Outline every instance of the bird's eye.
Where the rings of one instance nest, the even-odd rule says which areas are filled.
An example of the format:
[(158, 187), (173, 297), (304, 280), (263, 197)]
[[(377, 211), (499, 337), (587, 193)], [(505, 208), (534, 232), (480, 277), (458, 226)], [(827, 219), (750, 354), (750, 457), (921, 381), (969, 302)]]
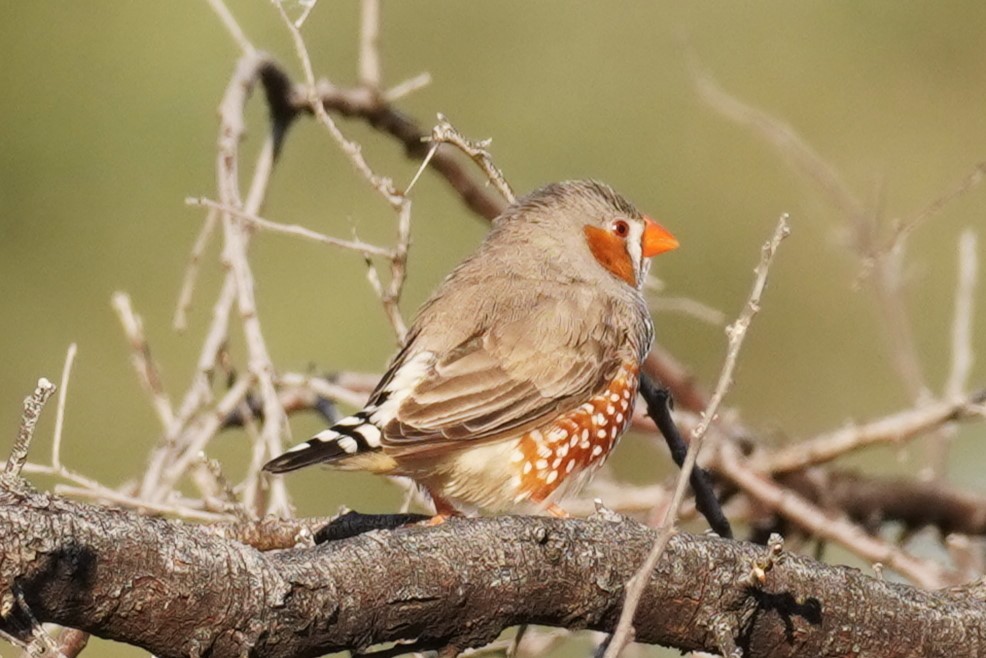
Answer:
[(627, 222), (623, 220), (616, 220), (612, 225), (612, 232), (618, 236), (622, 237), (626, 237), (629, 233), (629, 226)]

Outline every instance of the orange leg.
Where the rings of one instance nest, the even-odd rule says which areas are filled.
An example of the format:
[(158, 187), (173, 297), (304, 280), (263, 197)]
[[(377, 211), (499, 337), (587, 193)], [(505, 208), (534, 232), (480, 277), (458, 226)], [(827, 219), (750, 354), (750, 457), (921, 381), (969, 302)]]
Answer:
[(553, 516), (557, 518), (562, 518), (564, 519), (571, 518), (571, 515), (565, 510), (556, 504), (552, 503), (545, 508), (548, 513)]
[(447, 500), (428, 489), (427, 491), (432, 499), (435, 509), (435, 515), (429, 519), (420, 524), (429, 527), (441, 525), (449, 518), (455, 516), (462, 516), (462, 513), (457, 509)]
[[(556, 518), (571, 518), (571, 515), (565, 510), (555, 503), (550, 503), (544, 506), (545, 511), (552, 516)], [(548, 496), (540, 496), (536, 493), (531, 496), (531, 501), (539, 505), (544, 505), (545, 499)]]

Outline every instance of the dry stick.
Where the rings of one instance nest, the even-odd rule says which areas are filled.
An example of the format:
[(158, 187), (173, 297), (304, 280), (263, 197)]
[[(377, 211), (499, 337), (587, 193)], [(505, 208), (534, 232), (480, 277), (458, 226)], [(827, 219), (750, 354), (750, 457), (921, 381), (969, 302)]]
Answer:
[(194, 198), (190, 197), (185, 199), (186, 205), (208, 208), (231, 214), (253, 227), (273, 233), (296, 237), (326, 245), (350, 250), (363, 254), (370, 254), (390, 258), (394, 257), (394, 251), (389, 249), (358, 240), (345, 240), (325, 235), (297, 224), (282, 224), (266, 219), (254, 214), (202, 197)]
[(464, 137), (449, 121), (446, 116), (440, 113), (438, 117), (438, 123), (433, 129), (429, 140), (434, 143), (448, 143), (454, 145), (466, 154), (478, 165), (483, 169), (489, 179), (509, 203), (514, 203), (516, 198), (511, 187), (505, 178), (502, 172), (494, 163), (488, 149), (492, 142), (491, 138), (478, 141), (471, 141)]
[(180, 333), (186, 330), (188, 326), (188, 311), (191, 305), (202, 257), (218, 222), (218, 214), (213, 210), (207, 216), (194, 243), (184, 275), (173, 320), (173, 328)]
[(94, 500), (136, 510), (140, 512), (162, 515), (166, 515), (191, 521), (204, 522), (211, 522), (229, 521), (237, 518), (234, 514), (212, 512), (198, 509), (189, 501), (180, 505), (172, 505), (149, 502), (106, 488), (94, 488), (59, 484), (55, 488), (56, 494), (66, 496)]
[(652, 314), (659, 313), (676, 313), (715, 327), (722, 327), (726, 320), (725, 314), (721, 311), (692, 298), (686, 297), (672, 297), (663, 295), (659, 297), (650, 299), (648, 305)]
[[(282, 436), (288, 432), (286, 417), (273, 384), (274, 368), (259, 321), (252, 274), (247, 255), (249, 232), (246, 225), (232, 214), (224, 211), (221, 215), (224, 238), (223, 261), (230, 271), (236, 284), (236, 302), (248, 352), (248, 368), (256, 378), (264, 408), (263, 426), (260, 438), (271, 457), (282, 451)], [(256, 82), (258, 72), (266, 60), (255, 55), (242, 58), (220, 105), (220, 125), (216, 165), (217, 184), (220, 201), (225, 206), (242, 208), (238, 178), (239, 144), (245, 132), (243, 112), (251, 85)], [(256, 511), (261, 514), (288, 512), (290, 507), (286, 490), (282, 482), (273, 481), (271, 485), (270, 508)], [(255, 213), (257, 208), (243, 208), (247, 213)]]
[(303, 10), (299, 18), (294, 21), (294, 26), (300, 30), (317, 4), (317, 0), (299, 0), (299, 4), (303, 5)]
[(82, 498), (102, 500), (127, 508), (200, 521), (228, 520), (235, 517), (231, 515), (200, 511), (200, 502), (182, 499), (180, 504), (167, 505), (150, 502), (107, 487), (96, 481), (68, 469), (63, 465), (57, 468), (52, 466), (26, 462), (23, 469), (24, 473), (42, 475), (61, 478), (75, 484), (69, 485), (59, 483), (55, 485), (55, 493), (59, 495), (70, 495)]
[(381, 70), (378, 49), (380, 14), (380, 5), (379, 0), (361, 0), (361, 28), (359, 42), (359, 81), (361, 86), (374, 91), (379, 90), (381, 82)]
[(791, 126), (763, 111), (747, 104), (727, 92), (706, 72), (693, 63), (693, 76), (699, 96), (712, 108), (728, 119), (753, 130), (770, 144), (797, 170), (815, 183), (832, 203), (847, 217), (856, 217), (864, 214), (864, 206), (852, 192), (833, 167), (818, 154)]
[(430, 73), (424, 72), (395, 85), (383, 92), (382, 98), (385, 103), (391, 103), (404, 97), (431, 84), (432, 79)]
[[(205, 221), (199, 235), (196, 240), (185, 272), (173, 323), (175, 330), (181, 332), (187, 328), (187, 312), (190, 306), (198, 274), (201, 257), (218, 222), (218, 218), (215, 212), (210, 212)], [(262, 149), (249, 193), (246, 207), (259, 209), (261, 204), (255, 197), (262, 197), (271, 171), (260, 172), (260, 164), (269, 160), (272, 167), (274, 142), (272, 136), (268, 136)], [(207, 0), (220, 19), (230, 35), (240, 46), (243, 55), (254, 55), (256, 50), (246, 38), (242, 30), (222, 0)]]
[[(362, 119), (372, 128), (393, 138), (403, 146), (409, 159), (423, 159), (428, 153), (428, 135), (417, 122), (387, 104), (387, 94), (382, 98), (375, 96), (362, 87), (346, 89), (337, 87), (326, 80), (320, 80), (318, 84), (318, 94), (324, 108), (348, 117), (356, 117)], [(431, 168), (439, 174), (458, 195), (465, 205), (478, 216), (490, 220), (501, 213), (506, 204), (499, 194), (489, 192), (487, 187), (479, 183), (470, 176), (465, 165), (450, 151), (443, 149), (431, 161)], [(312, 112), (303, 92), (293, 94), (287, 102), (300, 111)]]
[[(168, 494), (169, 488), (161, 485), (159, 479), (163, 469), (183, 446), (194, 440), (186, 431), (193, 419), (212, 399), (211, 378), (218, 357), (227, 341), (231, 310), (237, 299), (237, 286), (232, 272), (227, 272), (219, 297), (213, 306), (212, 319), (201, 348), (196, 371), (178, 409), (174, 423), (166, 432), (160, 445), (153, 451), (141, 482), (141, 497), (159, 500)], [(255, 215), (262, 206), (273, 167), (274, 155), (273, 139), (269, 135), (257, 157), (244, 212)], [(239, 62), (229, 87), (240, 86), (242, 103), (246, 103), (246, 91), (252, 87), (259, 75), (260, 69), (269, 62), (260, 56), (250, 55)], [(183, 289), (178, 309), (187, 308), (188, 302), (182, 302), (186, 293), (190, 302), (191, 289)], [(197, 240), (195, 251), (203, 248), (211, 230), (200, 234), (201, 246)], [(205, 221), (219, 223), (211, 212)], [(186, 279), (190, 278), (194, 286), (194, 276), (186, 272)], [(229, 112), (236, 110), (224, 105)], [(243, 238), (248, 241), (249, 233)], [(250, 53), (255, 53), (251, 46)]]
[(263, 146), (257, 156), (249, 188), (242, 208), (253, 216), (257, 216), (263, 205), (267, 190), (272, 174), (274, 165), (277, 157), (274, 133), (269, 132), (265, 138)]
[(898, 225), (888, 244), (884, 247), (884, 251), (891, 251), (897, 242), (905, 238), (922, 224), (931, 218), (941, 213), (946, 206), (979, 185), (986, 177), (986, 162), (980, 162), (975, 165), (971, 171), (948, 192), (934, 200), (911, 219)]
[(59, 646), (59, 650), (65, 658), (76, 658), (86, 647), (91, 634), (72, 628), (64, 628), (57, 638)]
[(361, 146), (345, 137), (336, 124), (327, 113), (318, 92), (310, 57), (300, 31), (289, 19), (280, 0), (272, 0), (289, 31), (304, 72), (306, 84), (305, 95), (307, 103), (321, 124), (327, 129), (331, 136), (357, 170), (395, 210), (399, 210), (405, 199), (394, 187), (390, 178), (379, 176), (371, 168), (363, 155)]
[(30, 445), (39, 416), (45, 404), (55, 390), (55, 385), (43, 377), (38, 380), (37, 385), (33, 393), (24, 399), (22, 415), (16, 440), (4, 468), (3, 475), (5, 479), (12, 481), (18, 478), (25, 464)]
[(28, 619), (30, 626), (31, 642), (23, 647), (22, 658), (37, 658), (42, 655), (54, 658), (67, 658), (60, 651), (57, 641), (47, 632), (40, 621), (35, 617), (26, 600), (20, 585), (15, 583), (11, 589), (14, 599), (22, 612)]
[(762, 246), (761, 260), (755, 269), (756, 276), (752, 291), (743, 311), (734, 323), (726, 329), (729, 347), (719, 380), (699, 425), (695, 428), (685, 461), (681, 468), (666, 519), (645, 562), (629, 582), (625, 602), (615, 631), (604, 654), (604, 658), (617, 658), (630, 640), (633, 632), (632, 621), (651, 574), (664, 551), (672, 535), (676, 533), (675, 523), (705, 435), (710, 425), (715, 419), (719, 407), (733, 380), (733, 373), (740, 349), (752, 319), (759, 310), (759, 305), (766, 283), (769, 269), (781, 241), (788, 236), (790, 231), (786, 214), (781, 216), (770, 240)]
[(958, 278), (956, 287), (955, 306), (952, 327), (952, 359), (950, 371), (944, 389), (944, 396), (948, 399), (960, 397), (967, 387), (974, 360), (974, 353), (972, 345), (972, 330), (975, 290), (977, 285), (978, 269), (977, 247), (978, 243), (977, 233), (967, 228), (959, 237)]
[(880, 563), (903, 575), (918, 585), (930, 589), (940, 588), (947, 584), (956, 584), (954, 574), (947, 574), (937, 563), (917, 558), (890, 543), (872, 536), (858, 525), (843, 518), (833, 518), (822, 510), (792, 491), (782, 487), (743, 464), (735, 446), (725, 441), (720, 447), (716, 459), (716, 470), (736, 485), (750, 497), (821, 539), (834, 542), (866, 560)]
[(220, 19), (223, 25), (233, 39), (237, 43), (243, 55), (250, 55), (255, 54), (256, 50), (222, 0), (207, 0), (207, 2)]
[(229, 390), (211, 413), (205, 416), (197, 427), (193, 427), (187, 432), (190, 442), (182, 447), (182, 451), (173, 458), (162, 471), (159, 484), (162, 489), (170, 491), (191, 465), (198, 459), (201, 452), (222, 425), (223, 419), (233, 412), (245, 398), (251, 387), (256, 381), (256, 374), (252, 371), (248, 374), (243, 374)]
[(283, 392), (290, 392), (291, 388), (295, 387), (312, 392), (312, 398), (319, 397), (344, 403), (360, 409), (364, 406), (367, 400), (369, 391), (361, 390), (356, 390), (350, 387), (307, 374), (295, 373), (280, 373), (276, 381), (279, 389)]
[(56, 416), (52, 448), (52, 464), (54, 468), (61, 469), (60, 454), (60, 449), (63, 432), (66, 400), (69, 380), (72, 368), (77, 351), (77, 345), (73, 342), (69, 347), (67, 352), (59, 387), (59, 393), (56, 410)]
[(117, 314), (131, 347), (131, 359), (143, 387), (151, 397), (152, 405), (165, 433), (170, 430), (174, 422), (174, 415), (171, 403), (164, 389), (159, 370), (152, 357), (144, 332), (141, 318), (133, 310), (129, 296), (122, 292), (115, 292), (110, 300)]
[(775, 148), (780, 155), (794, 168), (816, 184), (826, 198), (843, 214), (854, 237), (853, 247), (862, 262), (874, 271), (874, 285), (878, 303), (884, 319), (883, 325), (891, 342), (890, 356), (900, 378), (912, 399), (920, 400), (924, 390), (924, 377), (901, 297), (899, 259), (903, 249), (902, 243), (893, 252), (882, 252), (877, 247), (873, 217), (840, 177), (835, 169), (826, 161), (789, 125), (773, 116), (738, 99), (724, 90), (706, 72), (697, 72), (695, 76), (698, 93), (711, 107), (730, 120), (750, 128)]
[(757, 470), (767, 473), (780, 473), (801, 470), (810, 466), (830, 461), (865, 446), (883, 443), (899, 443), (921, 435), (946, 423), (972, 413), (972, 408), (976, 403), (976, 395), (957, 399), (948, 399), (918, 406), (857, 426), (850, 426), (795, 443), (787, 447), (778, 449), (757, 459), (756, 464)]

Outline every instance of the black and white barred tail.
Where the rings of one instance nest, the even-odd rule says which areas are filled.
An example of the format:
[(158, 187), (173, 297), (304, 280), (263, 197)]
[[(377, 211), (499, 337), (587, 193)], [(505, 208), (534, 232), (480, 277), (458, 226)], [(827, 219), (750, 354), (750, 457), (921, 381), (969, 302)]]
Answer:
[(365, 454), (380, 449), (382, 432), (370, 419), (370, 414), (365, 410), (341, 420), (330, 428), (323, 430), (307, 441), (297, 445), (265, 464), (263, 469), (272, 473), (284, 473), (318, 463), (333, 464), (361, 454)]

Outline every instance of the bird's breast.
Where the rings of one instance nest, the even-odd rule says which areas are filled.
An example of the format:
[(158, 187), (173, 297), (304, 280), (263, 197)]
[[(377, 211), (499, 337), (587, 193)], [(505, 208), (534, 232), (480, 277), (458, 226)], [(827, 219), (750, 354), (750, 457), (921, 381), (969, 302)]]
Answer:
[(577, 408), (561, 416), (546, 426), (529, 432), (522, 437), (510, 458), (517, 471), (514, 476), (515, 498), (518, 502), (527, 499), (539, 502), (559, 497), (555, 493), (565, 484), (564, 493), (571, 493), (573, 480), (584, 485), (591, 473), (604, 463), (631, 421), (638, 388), (638, 365), (629, 363), (624, 365), (606, 389)]

